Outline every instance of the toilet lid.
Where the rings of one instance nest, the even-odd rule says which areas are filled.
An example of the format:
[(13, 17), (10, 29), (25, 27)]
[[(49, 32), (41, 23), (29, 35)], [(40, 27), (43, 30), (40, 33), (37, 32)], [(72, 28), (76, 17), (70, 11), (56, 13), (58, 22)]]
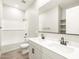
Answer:
[(19, 46), (22, 48), (26, 48), (30, 45), (28, 43), (24, 43)]

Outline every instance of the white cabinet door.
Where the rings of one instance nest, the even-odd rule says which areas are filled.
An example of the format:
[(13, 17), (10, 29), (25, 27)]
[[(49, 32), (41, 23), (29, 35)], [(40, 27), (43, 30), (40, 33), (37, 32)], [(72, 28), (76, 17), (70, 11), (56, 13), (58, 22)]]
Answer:
[(42, 59), (66, 59), (66, 58), (52, 51), (45, 48), (42, 48)]
[(53, 57), (48, 54), (43, 54), (42, 57), (42, 59), (53, 59), (55, 58), (51, 58)]
[(30, 47), (30, 51), (29, 56), (30, 54), (30, 59), (42, 59), (42, 54), (41, 50), (40, 50), (34, 46), (32, 44)]

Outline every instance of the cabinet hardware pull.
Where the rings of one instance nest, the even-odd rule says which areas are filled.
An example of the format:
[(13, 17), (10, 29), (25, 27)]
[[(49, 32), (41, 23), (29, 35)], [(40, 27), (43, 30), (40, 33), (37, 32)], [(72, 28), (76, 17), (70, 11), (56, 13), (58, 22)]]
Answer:
[(33, 48), (32, 47), (32, 52), (34, 55), (35, 51), (34, 53), (35, 49)]
[(1, 30), (3, 28), (1, 27), (0, 27)]

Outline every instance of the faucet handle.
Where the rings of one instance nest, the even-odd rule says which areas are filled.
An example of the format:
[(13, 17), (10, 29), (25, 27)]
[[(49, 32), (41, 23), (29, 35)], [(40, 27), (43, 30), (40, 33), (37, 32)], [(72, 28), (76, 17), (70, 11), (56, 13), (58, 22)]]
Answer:
[(64, 40), (64, 37), (61, 37), (61, 40)]
[(64, 37), (61, 37), (60, 41), (59, 39), (60, 42), (64, 41)]

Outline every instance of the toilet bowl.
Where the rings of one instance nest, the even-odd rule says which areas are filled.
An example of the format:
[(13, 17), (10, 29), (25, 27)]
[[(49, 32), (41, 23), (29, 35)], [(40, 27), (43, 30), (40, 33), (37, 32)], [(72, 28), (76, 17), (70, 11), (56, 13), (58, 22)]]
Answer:
[(29, 48), (29, 44), (27, 43), (22, 43), (20, 46), (22, 54), (24, 54), (29, 53), (29, 49), (27, 48)]

